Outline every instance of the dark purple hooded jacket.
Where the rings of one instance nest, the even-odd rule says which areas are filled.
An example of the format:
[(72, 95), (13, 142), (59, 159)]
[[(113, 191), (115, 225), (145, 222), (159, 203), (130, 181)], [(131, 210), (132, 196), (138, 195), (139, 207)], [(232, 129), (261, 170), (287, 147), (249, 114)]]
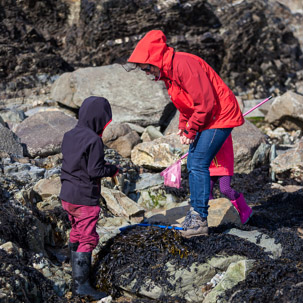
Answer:
[(61, 199), (72, 204), (93, 206), (99, 204), (100, 192), (100, 178), (105, 177), (112, 176), (117, 172), (118, 168), (114, 165), (109, 165), (105, 163), (104, 156), (104, 146), (101, 138), (100, 138), (106, 126), (111, 122), (112, 116), (111, 108), (109, 103), (106, 99), (99, 97), (91, 96), (84, 100), (79, 111), (79, 119), (77, 125), (71, 130), (65, 133), (62, 142), (62, 149), (63, 159), (61, 173), (61, 181), (62, 185), (60, 195)]

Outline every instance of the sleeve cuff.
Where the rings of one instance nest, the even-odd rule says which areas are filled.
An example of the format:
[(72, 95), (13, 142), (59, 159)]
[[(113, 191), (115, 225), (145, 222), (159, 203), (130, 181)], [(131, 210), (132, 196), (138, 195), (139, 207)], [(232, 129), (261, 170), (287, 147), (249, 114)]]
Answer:
[(185, 134), (183, 135), (190, 139), (194, 139), (196, 135), (196, 131), (192, 131), (184, 130), (183, 134)]

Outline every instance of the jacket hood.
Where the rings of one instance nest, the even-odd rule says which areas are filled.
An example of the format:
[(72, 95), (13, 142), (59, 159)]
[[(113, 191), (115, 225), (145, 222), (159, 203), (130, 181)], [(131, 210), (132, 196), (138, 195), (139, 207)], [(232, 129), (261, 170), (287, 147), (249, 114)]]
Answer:
[(166, 41), (166, 37), (161, 30), (152, 30), (147, 33), (138, 43), (130, 57), (129, 56), (128, 62), (135, 63), (150, 64), (156, 66), (161, 70), (168, 71), (170, 68), (171, 63), (174, 52), (173, 48), (167, 46)]
[(78, 125), (81, 126), (87, 127), (91, 129), (98, 134), (102, 134), (107, 125), (112, 121), (112, 114), (111, 107), (107, 99), (100, 97), (92, 96), (85, 99), (82, 104), (79, 111), (79, 116)]

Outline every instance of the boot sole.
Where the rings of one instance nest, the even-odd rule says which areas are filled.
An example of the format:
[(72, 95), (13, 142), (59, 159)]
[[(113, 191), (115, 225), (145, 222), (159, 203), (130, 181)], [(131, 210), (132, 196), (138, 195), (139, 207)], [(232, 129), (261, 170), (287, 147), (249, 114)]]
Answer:
[(182, 236), (183, 237), (188, 239), (191, 238), (201, 236), (208, 236), (208, 234), (202, 233), (200, 234), (190, 235), (186, 236), (181, 234)]
[(196, 234), (188, 235), (184, 234), (184, 232), (180, 231), (182, 237), (187, 238), (189, 238), (201, 236), (207, 236), (209, 235), (208, 232), (209, 231), (205, 232), (201, 232)]

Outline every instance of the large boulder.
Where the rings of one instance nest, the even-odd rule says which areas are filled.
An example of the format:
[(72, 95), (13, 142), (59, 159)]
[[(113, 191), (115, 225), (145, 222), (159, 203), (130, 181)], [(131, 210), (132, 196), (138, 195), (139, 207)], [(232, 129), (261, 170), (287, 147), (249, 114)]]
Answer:
[(163, 114), (165, 107), (170, 101), (168, 97), (167, 91), (162, 81), (158, 82), (153, 81), (140, 70), (136, 70), (128, 72), (119, 64), (98, 67), (81, 68), (71, 73), (66, 73), (59, 77), (53, 85), (51, 92), (51, 98), (67, 106), (74, 108), (79, 108), (85, 98), (92, 95), (105, 97), (110, 102), (112, 109), (114, 122), (127, 122), (136, 123), (145, 126), (154, 124), (157, 125)]
[[(253, 124), (246, 119), (245, 122), (242, 126), (234, 128), (232, 132), (233, 143), (234, 153), (234, 171), (238, 173), (249, 173), (254, 167), (254, 155), (256, 151), (258, 151), (259, 146), (266, 143), (265, 135)], [(267, 161), (266, 157), (263, 157), (263, 161)], [(258, 163), (259, 165), (263, 163)]]
[(26, 119), (21, 123), (20, 123), (16, 129), (16, 133), (20, 139), (22, 143), (26, 144), (27, 151), (31, 157), (42, 156), (46, 156), (56, 154), (61, 151), (61, 146), (64, 133), (72, 129), (76, 125), (77, 121), (76, 119), (67, 115), (60, 111), (47, 111), (37, 113)]
[(271, 105), (270, 109), (265, 118), (267, 122), (272, 124), (277, 127), (281, 126), (288, 130), (302, 130), (303, 126), (303, 96), (295, 93), (290, 90), (281, 96), (277, 97)]

